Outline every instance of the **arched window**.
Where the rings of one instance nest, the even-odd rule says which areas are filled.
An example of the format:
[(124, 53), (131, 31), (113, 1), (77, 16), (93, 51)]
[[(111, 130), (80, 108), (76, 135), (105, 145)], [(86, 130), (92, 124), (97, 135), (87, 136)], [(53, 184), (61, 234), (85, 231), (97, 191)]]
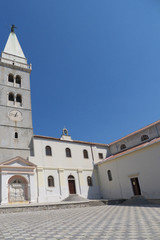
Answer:
[(123, 150), (127, 147), (126, 146), (125, 144), (121, 144), (120, 149)]
[(17, 94), (16, 98), (16, 102), (22, 103), (22, 98), (20, 94)]
[(54, 180), (53, 176), (49, 176), (48, 179), (48, 187), (54, 187)]
[(93, 186), (92, 179), (89, 175), (87, 178), (88, 187), (89, 186)]
[(18, 74), (16, 77), (16, 84), (20, 85), (19, 86), (20, 88), (21, 84), (21, 78)]
[(85, 157), (87, 160), (88, 156), (88, 151), (87, 150), (83, 150), (84, 159)]
[(108, 176), (108, 180), (111, 181), (112, 181), (112, 175), (111, 170), (108, 170), (107, 172)]
[(50, 146), (46, 146), (45, 151), (46, 149), (46, 156), (52, 156), (52, 151)]
[(142, 136), (141, 137), (141, 141), (145, 141), (145, 140), (149, 139), (148, 135), (144, 135)]
[(66, 157), (71, 157), (71, 150), (68, 148), (65, 149), (66, 153)]
[(18, 139), (18, 134), (19, 133), (15, 132), (15, 138)]
[(13, 93), (9, 93), (8, 98), (9, 101), (14, 101), (14, 94)]
[(14, 83), (14, 78), (13, 74), (9, 74), (8, 78), (8, 82)]

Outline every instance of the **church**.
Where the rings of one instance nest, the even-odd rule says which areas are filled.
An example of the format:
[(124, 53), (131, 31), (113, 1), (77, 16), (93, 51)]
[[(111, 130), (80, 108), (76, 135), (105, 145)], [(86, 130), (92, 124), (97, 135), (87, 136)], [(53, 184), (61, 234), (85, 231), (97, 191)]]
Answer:
[(159, 168), (160, 170), (160, 121), (155, 122), (112, 143), (108, 144), (103, 144), (73, 140), (69, 134), (67, 129), (63, 129), (60, 138), (49, 137), (45, 136), (33, 135), (32, 120), (30, 77), (32, 69), (32, 65), (28, 63), (16, 35), (14, 31), (14, 25), (12, 25), (11, 31), (0, 59), (0, 113), (1, 111), (0, 123), (0, 204), (33, 203), (48, 203), (61, 201), (72, 195), (76, 194), (85, 199), (128, 199), (134, 196), (143, 196), (148, 199), (160, 199), (160, 189), (158, 183), (160, 179)]

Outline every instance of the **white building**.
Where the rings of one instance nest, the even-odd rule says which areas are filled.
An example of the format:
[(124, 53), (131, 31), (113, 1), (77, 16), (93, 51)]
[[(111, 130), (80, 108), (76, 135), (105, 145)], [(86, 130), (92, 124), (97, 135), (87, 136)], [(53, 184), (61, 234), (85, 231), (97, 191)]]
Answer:
[(160, 166), (160, 120), (137, 131), (132, 133), (127, 136), (109, 144), (110, 153), (107, 158), (96, 164), (98, 168), (98, 173), (100, 186), (101, 190), (101, 194), (103, 198), (112, 199), (128, 199), (135, 195), (141, 195), (148, 199), (160, 199), (160, 190), (159, 186), (160, 176), (159, 172)]
[(1, 204), (18, 203), (54, 202), (63, 200), (71, 194), (77, 194), (85, 198), (92, 199), (97, 199), (101, 198), (114, 199), (129, 198), (134, 195), (141, 195), (151, 199), (160, 199), (160, 191), (158, 185), (160, 161), (160, 142), (160, 121), (156, 122), (113, 143), (109, 144), (102, 144), (71, 140), (73, 139), (68, 134), (67, 129), (63, 129), (61, 138), (56, 138), (41, 136), (33, 136), (30, 91), (30, 81), (31, 65), (28, 64), (14, 31), (14, 24), (13, 26), (0, 60), (0, 111), (1, 115), (0, 122), (0, 167), (1, 171), (0, 176), (0, 200)]
[(38, 196), (38, 202), (52, 202), (61, 200), (65, 198), (70, 194), (77, 194), (86, 198), (94, 199), (98, 199), (100, 194), (98, 182), (97, 173), (94, 169), (94, 163), (99, 161), (101, 157), (102, 158), (106, 156), (106, 144), (96, 144), (87, 142), (77, 141), (72, 140), (68, 134), (66, 129), (64, 129), (61, 139), (41, 136), (34, 136), (34, 156), (30, 157), (31, 162), (37, 165)]

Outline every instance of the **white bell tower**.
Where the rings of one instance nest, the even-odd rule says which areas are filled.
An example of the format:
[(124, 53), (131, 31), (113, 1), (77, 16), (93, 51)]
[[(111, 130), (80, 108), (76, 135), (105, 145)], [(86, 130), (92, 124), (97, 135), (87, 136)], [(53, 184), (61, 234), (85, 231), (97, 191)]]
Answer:
[(10, 34), (3, 52), (2, 52), (0, 60), (0, 162), (3, 162), (12, 158), (19, 156), (26, 159), (32, 154), (32, 140), (33, 136), (32, 121), (31, 100), (30, 85), (30, 81), (31, 65), (27, 65), (27, 60), (24, 55), (16, 35), (14, 31), (15, 26), (12, 24), (11, 32)]

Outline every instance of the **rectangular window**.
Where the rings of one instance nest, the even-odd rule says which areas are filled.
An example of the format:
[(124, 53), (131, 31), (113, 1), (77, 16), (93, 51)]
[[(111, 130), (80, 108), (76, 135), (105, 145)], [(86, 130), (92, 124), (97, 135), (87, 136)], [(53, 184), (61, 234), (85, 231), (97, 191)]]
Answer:
[(98, 153), (99, 157), (99, 159), (103, 159), (103, 153)]

